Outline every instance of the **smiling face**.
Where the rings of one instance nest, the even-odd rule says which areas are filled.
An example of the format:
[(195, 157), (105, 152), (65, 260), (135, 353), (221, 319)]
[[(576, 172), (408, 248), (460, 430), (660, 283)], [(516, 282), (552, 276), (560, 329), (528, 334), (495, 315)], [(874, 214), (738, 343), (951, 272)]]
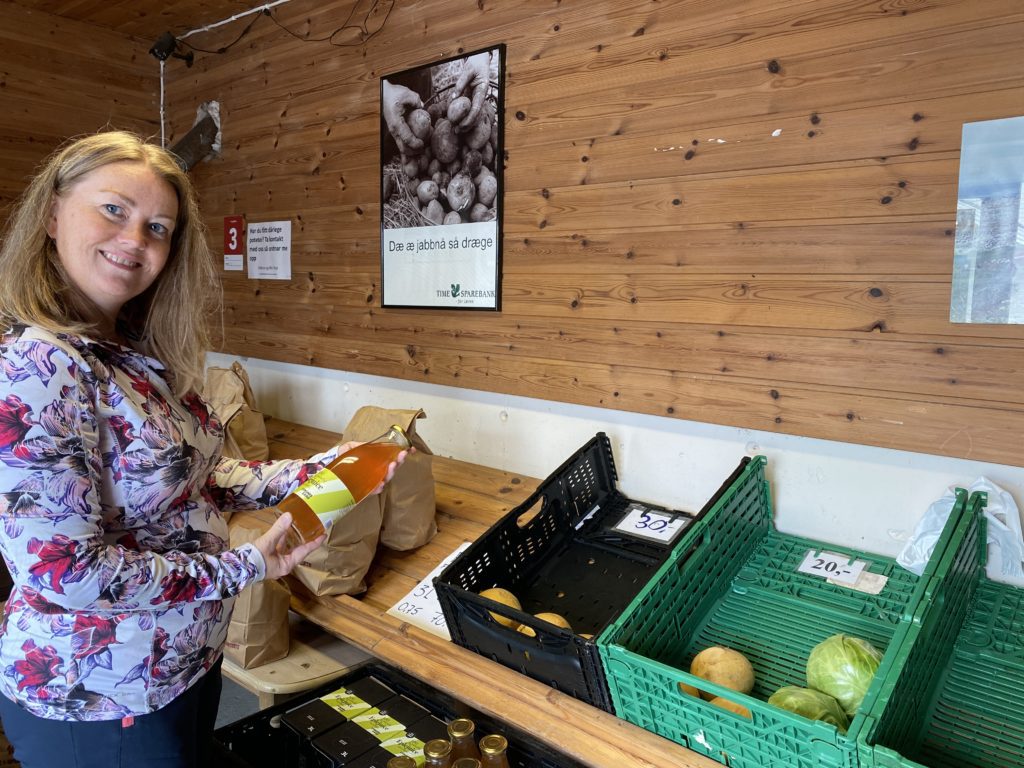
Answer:
[(75, 287), (98, 307), (102, 317), (92, 318), (107, 332), (113, 332), (115, 321), (123, 305), (149, 288), (167, 263), (178, 210), (177, 194), (171, 184), (153, 172), (146, 164), (139, 162), (116, 162), (98, 168), (82, 176), (66, 191), (55, 198), (46, 230), (55, 243), (60, 262)]

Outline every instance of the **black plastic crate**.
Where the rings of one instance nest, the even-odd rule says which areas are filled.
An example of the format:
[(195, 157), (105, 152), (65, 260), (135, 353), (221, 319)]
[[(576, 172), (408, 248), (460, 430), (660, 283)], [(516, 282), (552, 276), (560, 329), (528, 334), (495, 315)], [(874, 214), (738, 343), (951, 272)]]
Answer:
[[(617, 477), (610, 442), (605, 434), (600, 432), (550, 475), (527, 500), (503, 517), (461, 554), (433, 582), (453, 642), (606, 711), (615, 712), (594, 638), (624, 610), (683, 537), (683, 532), (696, 518), (691, 514), (629, 499), (616, 488)], [(623, 533), (614, 528), (634, 508), (683, 519), (673, 539), (665, 543)], [(492, 586), (508, 589), (519, 599), (523, 610), (516, 610), (477, 594)], [(533, 613), (554, 612), (567, 619), (572, 632), (533, 617)], [(733, 480), (738, 468), (696, 517), (704, 513)], [(510, 628), (494, 620), (492, 612), (514, 622)], [(516, 631), (523, 624), (535, 630), (535, 637)]]
[[(458, 717), (467, 717), (475, 721), (477, 734), (500, 733), (508, 739), (510, 765), (514, 768), (584, 768), (583, 764), (562, 755), (515, 727), (479, 713), (451, 696), (382, 663), (367, 662), (337, 680), (278, 705), (266, 709), (215, 731), (215, 742), (218, 753), (213, 764), (227, 768), (292, 768), (328, 765), (325, 755), (314, 749), (310, 740), (297, 741), (296, 733), (283, 722), (289, 715), (330, 693), (346, 686), (362, 693), (375, 681), (424, 708), (439, 721), (447, 722)], [(410, 731), (421, 738), (437, 736), (438, 723), (427, 717), (410, 726)], [(315, 739), (326, 739), (332, 728), (316, 731)]]

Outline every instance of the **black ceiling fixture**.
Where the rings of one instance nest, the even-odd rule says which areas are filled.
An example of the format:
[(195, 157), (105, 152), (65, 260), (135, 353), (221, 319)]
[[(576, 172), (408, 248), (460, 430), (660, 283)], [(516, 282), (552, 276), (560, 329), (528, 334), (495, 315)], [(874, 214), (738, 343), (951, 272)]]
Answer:
[(158, 38), (149, 51), (149, 53), (159, 60), (164, 61), (171, 57), (178, 58), (185, 61), (187, 67), (192, 67), (194, 60), (194, 55), (191, 50), (183, 54), (178, 51), (178, 41), (171, 32), (165, 32)]

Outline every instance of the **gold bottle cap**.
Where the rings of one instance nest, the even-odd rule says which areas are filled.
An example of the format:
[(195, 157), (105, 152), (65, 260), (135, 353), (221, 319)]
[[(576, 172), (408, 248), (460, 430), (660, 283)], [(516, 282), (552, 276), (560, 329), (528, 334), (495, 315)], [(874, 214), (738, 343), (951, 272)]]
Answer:
[(481, 768), (481, 762), (475, 758), (468, 757), (464, 757), (456, 760), (453, 764), (452, 768)]
[(411, 444), (405, 431), (399, 424), (392, 424), (386, 436), (389, 440), (407, 450)]
[(458, 718), (451, 721), (448, 725), (448, 731), (451, 737), (465, 737), (474, 733), (475, 725), (472, 720), (465, 718)]
[(416, 768), (417, 764), (414, 758), (403, 755), (399, 755), (388, 760), (387, 768)]
[(484, 736), (479, 742), (480, 751), (484, 754), (493, 755), (502, 754), (507, 750), (508, 744), (507, 740), (504, 736), (497, 734), (492, 734)]
[(427, 757), (444, 757), (451, 754), (452, 746), (450, 742), (444, 739), (434, 739), (427, 742), (424, 747), (424, 755)]

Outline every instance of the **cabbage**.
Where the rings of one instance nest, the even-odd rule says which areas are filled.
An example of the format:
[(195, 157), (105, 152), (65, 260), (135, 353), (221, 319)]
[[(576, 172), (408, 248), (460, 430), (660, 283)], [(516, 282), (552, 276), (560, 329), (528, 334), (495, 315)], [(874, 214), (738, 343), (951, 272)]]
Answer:
[(818, 644), (810, 653), (806, 669), (808, 686), (834, 697), (840, 703), (847, 714), (852, 718), (860, 706), (882, 659), (882, 653), (868, 642), (862, 639), (838, 633)]
[(847, 716), (840, 704), (835, 698), (819, 691), (795, 686), (787, 686), (777, 691), (768, 699), (768, 703), (813, 720), (819, 720), (836, 726), (841, 733), (846, 733), (849, 723)]

